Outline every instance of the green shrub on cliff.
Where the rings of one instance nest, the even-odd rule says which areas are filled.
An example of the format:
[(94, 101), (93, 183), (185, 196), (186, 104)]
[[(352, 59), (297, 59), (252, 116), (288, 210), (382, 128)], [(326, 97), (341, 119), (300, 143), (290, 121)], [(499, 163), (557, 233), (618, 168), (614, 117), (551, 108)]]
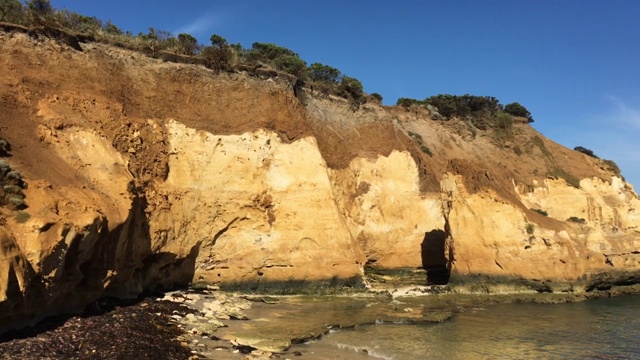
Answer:
[(506, 141), (513, 138), (513, 128), (514, 120), (512, 116), (507, 113), (503, 111), (499, 111), (497, 114), (491, 117), (488, 117), (488, 127), (494, 130), (493, 133), (493, 137), (496, 142), (499, 146), (503, 146)]
[[(55, 14), (57, 21), (62, 27), (67, 28), (80, 33), (87, 34), (98, 34), (102, 26), (102, 21), (94, 17), (85, 16), (66, 9), (65, 10), (57, 11)], [(108, 31), (107, 34), (111, 34)]]
[(344, 97), (353, 100), (357, 104), (361, 103), (364, 99), (364, 95), (363, 86), (361, 82), (357, 79), (346, 76), (343, 76), (342, 80), (338, 88), (339, 94)]
[(496, 115), (502, 108), (497, 98), (488, 96), (476, 96), (467, 94), (460, 96), (448, 94), (439, 94), (425, 99), (422, 104), (435, 106), (440, 114), (447, 118), (458, 117), (462, 118), (469, 117), (476, 118), (485, 115)]
[(333, 67), (319, 63), (313, 63), (308, 67), (306, 72), (308, 79), (314, 82), (319, 82), (331, 84), (337, 84), (341, 82), (343, 76), (339, 70)]
[(16, 222), (21, 223), (25, 223), (30, 218), (30, 214), (24, 211), (18, 211), (18, 212), (15, 217)]
[(530, 112), (522, 105), (516, 102), (512, 103), (511, 103), (504, 106), (504, 111), (514, 116), (522, 117), (527, 118), (528, 122), (532, 122), (534, 121), (532, 117)]
[(27, 206), (24, 200), (24, 196), (19, 196), (15, 194), (10, 194), (6, 196), (7, 203), (8, 202), (15, 209), (21, 210), (26, 208)]
[(374, 99), (375, 102), (380, 103), (382, 102), (383, 98), (381, 94), (377, 93), (371, 93), (369, 96), (373, 99)]
[[(344, 75), (337, 69), (333, 67), (319, 63), (312, 63), (306, 70), (306, 74), (305, 78), (309, 81), (309, 85), (320, 93), (326, 95), (333, 94), (351, 100), (353, 104), (358, 105), (367, 101), (362, 84), (358, 79)], [(370, 95), (372, 99), (378, 103), (382, 101), (382, 95), (375, 93)]]
[(213, 34), (210, 38), (211, 46), (215, 48), (225, 48), (229, 45), (228, 44), (227, 40), (223, 37), (217, 34)]
[(270, 43), (253, 42), (251, 49), (247, 52), (247, 60), (254, 62), (260, 62), (269, 63), (279, 58), (284, 56), (299, 57), (298, 54), (289, 49)]
[(302, 78), (306, 69), (306, 62), (298, 57), (288, 55), (279, 57), (272, 61), (272, 65), (278, 70), (288, 73), (297, 77)]
[(576, 146), (575, 148), (574, 146), (574, 150), (582, 153), (588, 156), (598, 159), (599, 157), (595, 155), (593, 151), (584, 147), (580, 146)]
[(544, 216), (548, 216), (548, 214), (545, 210), (539, 209), (531, 209), (531, 210), (536, 212)]
[(565, 180), (567, 184), (579, 189), (580, 187), (580, 179), (570, 174), (564, 170), (558, 167), (554, 168), (549, 172), (548, 176), (556, 178), (561, 178)]
[(617, 164), (612, 160), (603, 160), (603, 163), (608, 166), (609, 170), (611, 171), (618, 176), (622, 176), (621, 173), (621, 171)]
[(514, 122), (512, 116), (523, 116), (528, 118), (531, 123), (533, 120), (529, 113), (524, 107), (517, 103), (513, 103), (503, 106), (496, 97), (487, 96), (439, 94), (427, 98), (421, 101), (416, 99), (402, 97), (398, 99), (396, 105), (405, 107), (416, 106), (421, 106), (428, 109), (432, 114), (433, 120), (442, 120), (454, 118), (465, 119), (476, 128), (481, 130), (496, 129), (504, 132), (510, 132)]
[(23, 7), (19, 0), (0, 0), (0, 22), (5, 22), (19, 24), (24, 24), (26, 20), (25, 17), (25, 12)]
[(413, 105), (424, 105), (422, 101), (415, 99), (402, 97), (397, 100), (396, 105), (399, 106), (405, 107), (409, 107)]
[(580, 224), (585, 224), (586, 222), (587, 221), (583, 218), (579, 218), (574, 216), (571, 217), (567, 219), (568, 222), (572, 222)]
[(535, 230), (535, 226), (533, 224), (529, 223), (527, 223), (526, 226), (526, 230), (527, 234), (532, 235), (534, 234)]
[(160, 52), (173, 48), (177, 46), (177, 40), (172, 33), (162, 30), (158, 30), (150, 26), (148, 34), (140, 33), (133, 38), (139, 49), (148, 53), (152, 56), (156, 56)]
[(0, 178), (4, 177), (11, 169), (11, 168), (8, 161), (3, 159), (0, 159)]
[(15, 210), (25, 209), (27, 206), (24, 200), (25, 196), (21, 189), (27, 189), (27, 184), (23, 179), (21, 174), (17, 170), (12, 169), (8, 161), (2, 159), (0, 162), (0, 205), (6, 205)]
[(11, 146), (6, 140), (1, 137), (0, 138), (0, 156), (9, 156), (9, 155), (11, 151)]
[(260, 63), (271, 66), (275, 69), (288, 73), (297, 77), (302, 78), (306, 70), (306, 62), (300, 58), (298, 54), (291, 50), (271, 43), (267, 43), (255, 42), (249, 50), (243, 55), (248, 63)]
[(207, 62), (207, 67), (218, 70), (227, 69), (229, 65), (231, 56), (230, 52), (227, 49), (208, 46), (203, 48), (200, 54)]
[(192, 56), (199, 52), (201, 47), (198, 43), (196, 38), (189, 34), (185, 33), (180, 33), (177, 38), (177, 43), (179, 51), (182, 55)]
[(61, 10), (54, 8), (49, 0), (27, 0), (23, 4), (16, 0), (0, 0), (0, 21), (29, 26), (48, 26), (70, 30), (85, 35), (91, 35), (97, 40), (143, 52), (153, 57), (160, 57), (167, 61), (184, 62), (200, 64), (215, 70), (224, 70), (228, 71), (241, 70), (258, 75), (260, 67), (267, 67), (260, 74), (270, 76), (278, 76), (278, 71), (290, 74), (298, 78), (296, 84), (298, 91), (308, 79), (312, 86), (322, 94), (333, 94), (349, 99), (356, 106), (369, 100), (381, 102), (382, 96), (377, 94), (368, 98), (364, 92), (362, 84), (358, 79), (345, 76), (336, 68), (318, 63), (313, 63), (310, 67), (295, 51), (270, 43), (254, 42), (251, 48), (246, 50), (239, 44), (229, 44), (225, 38), (216, 34), (210, 36), (211, 46), (202, 46), (192, 34), (182, 33), (176, 37), (171, 32), (149, 28), (149, 33), (140, 33), (134, 37), (129, 31), (124, 32), (109, 20), (104, 24), (100, 19), (79, 14), (65, 9)]
[(417, 133), (410, 131), (408, 131), (407, 134), (412, 138), (417, 141), (421, 144), (423, 143), (423, 139), (421, 135)]
[(510, 131), (513, 125), (514, 121), (513, 117), (507, 113), (501, 111), (495, 116), (494, 120), (494, 124), (495, 128), (505, 131)]
[(27, 0), (25, 2), (27, 18), (31, 24), (40, 25), (50, 25), (53, 21), (54, 8), (52, 6), (49, 0)]
[(429, 155), (429, 156), (433, 156), (433, 154), (431, 150), (425, 145), (424, 145), (422, 136), (419, 134), (408, 130), (407, 135), (415, 140), (418, 144), (419, 145), (422, 152)]

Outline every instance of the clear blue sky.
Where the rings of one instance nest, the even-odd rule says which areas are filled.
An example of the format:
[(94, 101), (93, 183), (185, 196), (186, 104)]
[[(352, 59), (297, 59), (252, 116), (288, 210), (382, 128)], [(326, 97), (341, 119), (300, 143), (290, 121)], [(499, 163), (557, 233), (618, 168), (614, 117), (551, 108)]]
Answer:
[(456, 0), (438, 1), (416, 0), (337, 0), (333, 1), (291, 0), (254, 1), (208, 0), (173, 1), (167, 0), (120, 0), (98, 1), (76, 0), (51, 0), (54, 6), (111, 21), (122, 29), (136, 33), (147, 32), (149, 27), (178, 33), (186, 31), (208, 45), (210, 35), (216, 33), (247, 48), (255, 41), (273, 43), (295, 50), (308, 64), (318, 62), (336, 67), (345, 74), (360, 79), (368, 93), (377, 92), (384, 96), (384, 104), (394, 104), (399, 97), (423, 98), (440, 93), (485, 95), (496, 96), (504, 104), (516, 101), (527, 107), (535, 119), (534, 127), (550, 138), (570, 148), (580, 145), (592, 149), (598, 156), (617, 161), (627, 179), (640, 191), (640, 0)]

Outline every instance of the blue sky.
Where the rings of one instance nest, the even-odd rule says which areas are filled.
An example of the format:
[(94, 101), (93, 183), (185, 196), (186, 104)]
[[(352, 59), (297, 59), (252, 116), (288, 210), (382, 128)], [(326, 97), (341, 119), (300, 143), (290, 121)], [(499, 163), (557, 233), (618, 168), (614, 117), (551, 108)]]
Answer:
[(247, 48), (255, 41), (273, 43), (295, 50), (308, 64), (318, 62), (336, 67), (345, 74), (360, 79), (368, 93), (377, 92), (384, 96), (384, 104), (394, 104), (399, 97), (423, 98), (440, 93), (484, 95), (496, 96), (504, 104), (516, 101), (527, 107), (535, 119), (534, 127), (548, 137), (568, 147), (583, 146), (593, 150), (597, 155), (617, 162), (627, 180), (640, 190), (640, 22), (640, 0), (473, 0), (423, 1), (417, 0), (333, 0), (212, 1), (126, 0), (93, 1), (81, 0), (51, 0), (55, 8), (64, 8), (112, 22), (124, 30), (147, 32), (149, 27), (178, 33), (187, 31), (205, 44), (214, 32)]

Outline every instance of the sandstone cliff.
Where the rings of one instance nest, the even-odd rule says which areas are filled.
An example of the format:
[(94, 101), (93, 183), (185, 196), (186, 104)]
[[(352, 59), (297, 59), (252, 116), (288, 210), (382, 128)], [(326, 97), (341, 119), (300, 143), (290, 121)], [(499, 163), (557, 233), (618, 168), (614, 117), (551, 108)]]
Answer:
[(26, 182), (22, 189), (6, 188), (0, 194), (8, 200), (11, 191), (24, 194), (26, 208), (7, 202), (0, 212), (0, 330), (25, 320), (77, 309), (102, 296), (135, 296), (141, 292), (199, 283), (254, 289), (296, 289), (322, 286), (361, 287), (367, 272), (426, 269), (426, 282), (494, 291), (500, 288), (546, 291), (587, 291), (640, 281), (640, 201), (632, 188), (600, 161), (547, 140), (524, 122), (516, 125), (512, 136), (500, 137), (461, 121), (434, 121), (427, 110), (384, 107), (368, 103), (355, 110), (342, 99), (317, 97), (308, 89), (297, 97), (288, 78), (263, 79), (244, 73), (214, 73), (202, 67), (162, 62), (137, 53), (97, 43), (84, 43), (73, 48), (52, 39), (0, 32), (0, 135), (11, 146), (4, 159), (17, 174)]

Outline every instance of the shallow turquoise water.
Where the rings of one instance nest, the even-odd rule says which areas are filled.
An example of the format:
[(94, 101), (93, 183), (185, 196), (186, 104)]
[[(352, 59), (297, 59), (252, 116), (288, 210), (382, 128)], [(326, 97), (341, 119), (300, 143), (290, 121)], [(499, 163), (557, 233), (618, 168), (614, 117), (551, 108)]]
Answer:
[[(416, 325), (406, 324), (382, 324), (360, 327), (355, 329), (333, 332), (320, 341), (307, 345), (308, 354), (329, 354), (331, 349), (340, 350), (334, 358), (360, 358), (365, 356), (364, 349), (369, 357), (409, 360), (414, 359), (640, 359), (640, 296), (634, 296), (567, 304), (513, 304), (493, 306), (485, 309), (469, 309), (449, 321), (439, 324)], [(351, 352), (351, 357), (344, 352)]]

